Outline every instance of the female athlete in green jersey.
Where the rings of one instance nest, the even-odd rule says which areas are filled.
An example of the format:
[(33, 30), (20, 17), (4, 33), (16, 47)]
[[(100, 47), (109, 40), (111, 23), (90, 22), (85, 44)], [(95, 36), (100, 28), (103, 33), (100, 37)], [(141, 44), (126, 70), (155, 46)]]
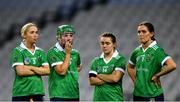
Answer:
[(126, 62), (125, 58), (116, 50), (116, 38), (113, 34), (109, 33), (104, 33), (100, 36), (99, 41), (100, 39), (100, 45), (102, 52), (101, 56), (99, 57), (94, 58), (92, 62), (91, 63), (91, 69), (89, 72), (89, 76), (90, 84), (95, 86), (93, 101), (121, 101), (125, 100), (123, 98), (122, 79), (125, 72)]
[(134, 87), (133, 98), (134, 101), (148, 101), (152, 100), (159, 101), (164, 101), (163, 89), (162, 89), (160, 81), (160, 77), (167, 74), (172, 71), (176, 69), (176, 65), (172, 58), (168, 55), (165, 52), (157, 43), (154, 37), (154, 28), (152, 24), (148, 22), (143, 22), (139, 24), (137, 29), (139, 42), (142, 44), (134, 50), (131, 55), (128, 66), (128, 72), (130, 76), (134, 83)]
[(12, 67), (14, 68), (15, 72), (15, 79), (13, 84), (12, 101), (42, 101), (45, 94), (44, 85), (43, 86), (43, 81), (41, 78), (42, 75), (46, 75), (50, 73), (46, 55), (44, 51), (40, 48), (35, 45), (38, 40), (39, 36), (38, 31), (38, 27), (33, 23), (28, 23), (24, 25), (21, 30), (21, 35), (23, 39), (23, 40), (20, 45), (13, 49), (12, 53), (11, 54), (11, 59)]
[(81, 64), (80, 55), (78, 51), (74, 49), (73, 48), (73, 42), (75, 31), (73, 26), (71, 25), (63, 24), (65, 25), (58, 26), (57, 31), (57, 43), (52, 47), (48, 50), (48, 61), (50, 65), (50, 69), (51, 71), (49, 77), (49, 93), (50, 101), (79, 101), (79, 92), (78, 73), (81, 69)]

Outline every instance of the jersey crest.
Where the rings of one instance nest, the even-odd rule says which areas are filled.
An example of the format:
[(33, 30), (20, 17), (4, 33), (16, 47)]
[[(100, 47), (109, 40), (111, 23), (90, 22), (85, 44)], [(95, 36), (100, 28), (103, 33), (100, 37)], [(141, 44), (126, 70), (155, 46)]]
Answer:
[(24, 64), (26, 65), (30, 64), (30, 58), (28, 57), (27, 56), (24, 60)]

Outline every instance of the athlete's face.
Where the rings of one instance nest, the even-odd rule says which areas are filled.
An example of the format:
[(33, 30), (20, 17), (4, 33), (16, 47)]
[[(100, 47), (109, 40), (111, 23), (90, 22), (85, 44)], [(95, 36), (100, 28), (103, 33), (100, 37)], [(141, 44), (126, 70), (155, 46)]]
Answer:
[(109, 37), (100, 37), (100, 46), (103, 53), (107, 54), (112, 52), (113, 50), (114, 52), (115, 44), (113, 44), (112, 39)]
[(36, 26), (32, 26), (30, 27), (29, 27), (24, 35), (24, 37), (25, 41), (33, 44), (37, 42), (38, 38), (39, 38), (38, 29)]
[(72, 45), (73, 43), (73, 38), (74, 40), (73, 33), (65, 33), (67, 34), (63, 34), (60, 39), (60, 42), (63, 47), (66, 43), (67, 42), (71, 43)]
[(148, 28), (144, 25), (140, 25), (139, 27), (138, 25), (138, 31), (137, 29), (138, 34), (139, 42), (143, 44), (147, 43), (147, 42), (151, 41), (151, 37), (153, 36), (153, 32), (149, 32)]

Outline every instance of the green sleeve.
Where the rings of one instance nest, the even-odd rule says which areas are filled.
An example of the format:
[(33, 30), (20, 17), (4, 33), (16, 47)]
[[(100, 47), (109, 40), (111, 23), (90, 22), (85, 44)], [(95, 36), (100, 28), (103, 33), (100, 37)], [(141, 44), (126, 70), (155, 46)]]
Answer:
[(48, 50), (47, 58), (49, 63), (51, 67), (53, 67), (58, 64), (62, 64), (64, 60), (64, 59), (60, 53), (58, 53), (52, 49), (49, 51)]
[(136, 63), (136, 59), (135, 52), (133, 52), (130, 57), (129, 62), (130, 64), (135, 65)]
[(116, 69), (114, 70), (119, 70), (123, 72), (125, 72), (126, 68), (126, 59), (124, 57), (120, 57), (117, 61), (115, 65), (116, 67), (115, 66)]
[(157, 55), (158, 63), (160, 63), (162, 67), (164, 63), (170, 56), (169, 55), (165, 53), (165, 52), (162, 48), (157, 50), (157, 54), (155, 55)]
[(48, 65), (46, 53), (45, 53), (43, 50), (41, 54), (42, 58), (41, 56), (42, 61), (42, 65)]
[(14, 67), (17, 65), (24, 65), (23, 56), (19, 50), (15, 49), (13, 49), (13, 51), (11, 53), (10, 60), (13, 68)]
[(78, 54), (78, 58), (77, 65), (79, 66), (81, 64), (81, 60), (79, 52)]
[(97, 74), (97, 65), (96, 61), (97, 59), (96, 58), (92, 60), (90, 67), (90, 72), (89, 73)]

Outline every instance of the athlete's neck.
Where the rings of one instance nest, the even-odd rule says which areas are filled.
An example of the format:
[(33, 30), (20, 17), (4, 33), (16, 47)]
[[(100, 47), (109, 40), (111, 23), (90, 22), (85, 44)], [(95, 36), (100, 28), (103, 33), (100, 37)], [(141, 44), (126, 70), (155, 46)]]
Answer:
[(31, 51), (34, 52), (35, 48), (34, 43), (30, 43), (25, 41), (23, 42), (26, 47)]
[(62, 48), (64, 49), (65, 48), (65, 44), (59, 43)]
[(154, 40), (150, 40), (144, 43), (142, 43), (142, 46), (145, 50), (153, 41)]
[(104, 58), (107, 60), (109, 60), (112, 56), (114, 52), (114, 50), (112, 50), (112, 51), (108, 53), (104, 53)]

